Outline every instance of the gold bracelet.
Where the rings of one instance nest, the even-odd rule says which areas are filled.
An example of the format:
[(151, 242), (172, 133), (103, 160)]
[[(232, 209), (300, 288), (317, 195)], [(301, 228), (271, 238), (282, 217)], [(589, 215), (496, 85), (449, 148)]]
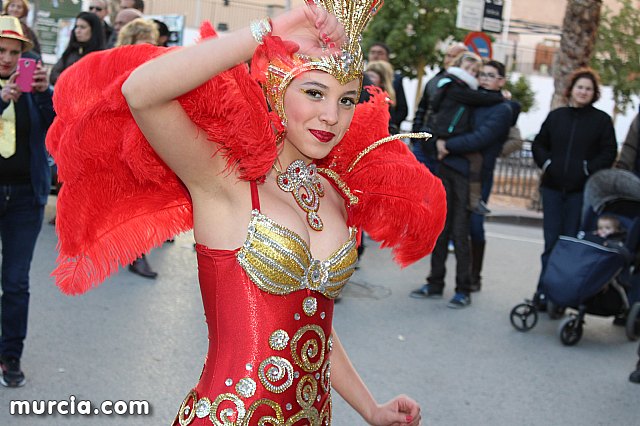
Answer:
[(254, 20), (250, 22), (250, 30), (253, 37), (258, 44), (263, 44), (264, 37), (270, 35), (272, 31), (272, 26), (270, 18), (265, 17), (265, 18)]

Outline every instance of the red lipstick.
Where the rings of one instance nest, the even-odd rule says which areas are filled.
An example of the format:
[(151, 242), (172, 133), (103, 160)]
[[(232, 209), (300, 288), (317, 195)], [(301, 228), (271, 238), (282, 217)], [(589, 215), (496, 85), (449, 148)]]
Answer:
[(333, 133), (320, 130), (311, 129), (313, 130), (309, 130), (311, 134), (315, 136), (320, 142), (327, 143), (332, 140), (335, 136)]

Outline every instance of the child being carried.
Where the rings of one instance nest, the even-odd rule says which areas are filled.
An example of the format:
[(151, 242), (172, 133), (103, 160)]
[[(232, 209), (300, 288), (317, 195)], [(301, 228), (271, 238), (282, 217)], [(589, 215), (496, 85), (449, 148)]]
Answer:
[[(505, 100), (500, 93), (478, 91), (478, 83), (477, 76), (483, 60), (473, 52), (464, 52), (457, 56), (452, 65), (437, 83), (438, 90), (431, 106), (433, 113), (429, 115), (427, 122), (428, 129), (433, 135), (432, 140), (445, 139), (471, 131), (471, 113), (472, 107), (494, 105)], [(464, 155), (469, 162), (469, 209), (475, 213), (483, 215), (490, 213), (481, 197), (481, 174), (483, 159), (481, 152), (472, 152)], [(438, 160), (443, 159), (439, 154)]]

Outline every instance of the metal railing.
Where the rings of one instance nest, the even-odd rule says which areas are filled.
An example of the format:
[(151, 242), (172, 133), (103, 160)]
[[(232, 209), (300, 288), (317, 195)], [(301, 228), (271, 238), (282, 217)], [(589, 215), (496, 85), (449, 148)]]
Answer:
[(535, 210), (540, 210), (541, 206), (539, 192), (540, 170), (534, 162), (531, 150), (531, 141), (525, 141), (521, 150), (516, 151), (505, 157), (498, 157), (494, 171), (494, 182), (492, 190), (493, 194), (529, 199), (531, 201), (529, 208)]

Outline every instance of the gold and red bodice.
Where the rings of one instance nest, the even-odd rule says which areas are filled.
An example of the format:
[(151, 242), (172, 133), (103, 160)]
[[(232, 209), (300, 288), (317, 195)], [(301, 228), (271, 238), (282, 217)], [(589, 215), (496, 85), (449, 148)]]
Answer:
[(333, 299), (337, 297), (353, 272), (357, 257), (355, 228), (350, 229), (350, 238), (326, 260), (314, 259), (305, 241), (293, 232), (279, 225), (254, 209), (245, 243), (238, 250), (214, 250), (201, 245), (197, 246), (200, 285), (209, 332), (209, 349), (200, 381), (184, 400), (175, 425), (330, 425), (331, 413), (330, 378), (331, 327), (333, 312)]

